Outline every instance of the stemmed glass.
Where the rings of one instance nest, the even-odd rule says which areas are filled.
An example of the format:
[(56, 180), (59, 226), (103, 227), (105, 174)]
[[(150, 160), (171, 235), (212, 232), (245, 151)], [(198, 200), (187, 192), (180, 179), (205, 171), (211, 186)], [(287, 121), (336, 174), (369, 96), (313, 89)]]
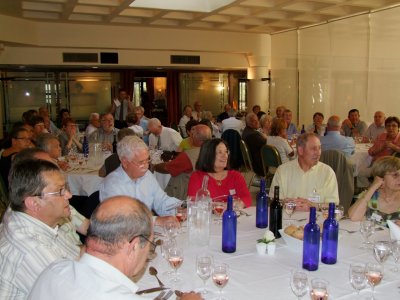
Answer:
[(163, 229), (164, 227), (164, 232), (165, 236), (169, 239), (175, 239), (178, 233), (178, 229), (175, 223), (173, 222), (167, 222), (166, 224), (165, 222)]
[(216, 223), (217, 224), (221, 224), (222, 222), (222, 215), (226, 208), (226, 203), (221, 201), (213, 201), (212, 204), (213, 213), (217, 216)]
[(292, 272), (291, 276), (290, 285), (293, 292), (297, 298), (297, 299), (301, 299), (307, 292), (308, 288), (308, 279), (307, 274), (303, 271), (302, 271), (297, 270)]
[[(162, 245), (161, 243), (161, 253), (165, 260), (169, 263), (169, 249), (172, 248), (177, 247), (177, 244), (175, 239), (170, 239), (166, 238), (163, 241)], [(171, 271), (167, 271), (163, 273), (164, 275), (171, 276), (173, 272)]]
[(372, 297), (374, 300), (374, 287), (380, 283), (383, 277), (383, 265), (378, 263), (368, 263), (366, 267), (366, 275), (368, 283), (371, 285), (372, 291)]
[(357, 291), (357, 295), (359, 295), (361, 289), (365, 288), (366, 284), (366, 268), (364, 264), (359, 264), (355, 263), (357, 264), (351, 264), (350, 267), (349, 272), (349, 276), (350, 282), (353, 287)]
[(365, 220), (360, 222), (360, 232), (362, 235), (364, 239), (364, 241), (362, 244), (361, 249), (369, 249), (371, 248), (373, 244), (369, 241), (369, 237), (374, 234), (375, 228), (375, 224), (373, 220)]
[(398, 272), (399, 271), (397, 265), (399, 263), (400, 259), (400, 240), (393, 240), (391, 246), (391, 251), (394, 258), (396, 264), (395, 267), (392, 268), (391, 271), (396, 272)]
[(212, 277), (213, 280), (215, 284), (219, 289), (219, 300), (223, 300), (225, 298), (222, 298), (222, 290), (227, 283), (229, 279), (228, 270), (228, 265), (223, 263), (221, 264), (215, 265), (213, 270)]
[(203, 294), (207, 294), (208, 292), (206, 288), (206, 282), (211, 275), (213, 267), (213, 257), (209, 255), (198, 255), (196, 258), (196, 271), (198, 276), (202, 279), (203, 283), (203, 290), (200, 292)]
[(187, 217), (187, 209), (181, 206), (179, 206), (176, 208), (176, 212), (175, 216), (177, 220), (178, 220), (180, 224), (179, 233), (183, 233), (184, 232), (182, 223), (186, 221)]
[(289, 217), (289, 224), (291, 224), (291, 218), (295, 211), (296, 207), (296, 202), (288, 200), (284, 202), (284, 208), (285, 212)]
[(335, 210), (335, 218), (338, 222), (339, 221), (343, 218), (344, 214), (344, 209), (343, 205), (336, 205)]
[(329, 295), (328, 294), (327, 287), (328, 289), (328, 282), (325, 280), (319, 278), (315, 278), (311, 280), (311, 289), (310, 293), (311, 297), (312, 300), (327, 300)]
[(176, 283), (180, 281), (181, 280), (178, 276), (177, 269), (182, 265), (183, 261), (183, 249), (175, 246), (168, 249), (168, 260), (170, 265), (174, 271), (174, 277), (172, 280), (172, 282)]
[(383, 265), (383, 264), (387, 259), (391, 253), (391, 243), (387, 241), (377, 241), (374, 243), (373, 250), (374, 258), (375, 258), (377, 262)]

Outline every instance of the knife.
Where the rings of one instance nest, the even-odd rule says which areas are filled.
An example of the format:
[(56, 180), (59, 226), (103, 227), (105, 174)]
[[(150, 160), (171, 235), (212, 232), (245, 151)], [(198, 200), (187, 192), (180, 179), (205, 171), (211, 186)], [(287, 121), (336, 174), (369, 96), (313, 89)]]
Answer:
[(151, 288), (143, 290), (137, 291), (136, 294), (138, 295), (151, 293), (161, 291), (166, 289), (170, 289), (167, 287), (157, 287), (155, 288)]

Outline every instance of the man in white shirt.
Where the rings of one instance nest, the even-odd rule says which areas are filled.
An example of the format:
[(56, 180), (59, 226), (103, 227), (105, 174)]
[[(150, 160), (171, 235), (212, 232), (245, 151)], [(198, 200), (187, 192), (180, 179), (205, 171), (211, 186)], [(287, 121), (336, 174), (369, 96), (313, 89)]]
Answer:
[(274, 186), (279, 186), (280, 190), (280, 199), (284, 199), (291, 198), (295, 200), (297, 205), (295, 209), (304, 210), (308, 210), (311, 205), (315, 205), (319, 202), (332, 202), (339, 203), (338, 188), (336, 176), (331, 167), (319, 161), (321, 154), (321, 147), (320, 140), (316, 134), (312, 133), (306, 133), (298, 137), (297, 142), (297, 148), (298, 158), (281, 165), (277, 169), (271, 184), (270, 193), (270, 197), (273, 197), (274, 191)]
[(233, 129), (235, 130), (241, 135), (245, 125), (241, 120), (236, 119), (237, 112), (233, 109), (230, 109), (228, 112), (228, 118), (223, 120), (221, 128), (222, 128), (222, 132), (223, 132), (229, 129)]
[(199, 121), (203, 118), (202, 113), (202, 105), (200, 101), (196, 101), (194, 104), (194, 110), (192, 112), (192, 116), (194, 120)]
[(128, 113), (133, 111), (133, 108), (132, 101), (126, 90), (120, 88), (118, 98), (112, 100), (112, 103), (109, 111), (112, 115), (114, 117), (115, 123), (115, 127), (120, 129), (121, 128), (126, 127), (126, 125), (125, 120)]
[(57, 166), (49, 161), (27, 159), (16, 163), (10, 171), (10, 191), (9, 196), (11, 204), (4, 217), (0, 233), (0, 299), (25, 299), (39, 274), (52, 262), (61, 258), (75, 259), (79, 257), (80, 248), (69, 240), (63, 231), (58, 230), (58, 225), (71, 214), (69, 202), (71, 194), (66, 187), (65, 178)]
[(364, 136), (371, 142), (375, 141), (378, 136), (385, 131), (385, 118), (386, 120), (385, 114), (381, 111), (377, 111), (374, 115), (374, 121), (368, 128)]
[(176, 151), (180, 144), (182, 140), (181, 136), (178, 132), (171, 128), (162, 126), (160, 120), (156, 118), (151, 118), (148, 123), (148, 128), (150, 132), (149, 141), (149, 147), (155, 149), (160, 149), (164, 151)]
[[(73, 299), (78, 300), (141, 299), (149, 299), (136, 294), (139, 288), (130, 278), (139, 273), (145, 266), (150, 248), (154, 249), (151, 214), (144, 204), (135, 199), (124, 196), (118, 196), (109, 199), (99, 205), (93, 213), (90, 222), (90, 226), (86, 243), (86, 252), (79, 261), (67, 260), (62, 260), (51, 265), (43, 272), (34, 285), (28, 299), (39, 300), (65, 300)], [(185, 293), (180, 299), (185, 300), (196, 300), (201, 299), (201, 295), (194, 293)]]
[(89, 124), (86, 128), (85, 133), (87, 137), (99, 128), (101, 124), (100, 121), (100, 115), (97, 113), (91, 113), (89, 119)]

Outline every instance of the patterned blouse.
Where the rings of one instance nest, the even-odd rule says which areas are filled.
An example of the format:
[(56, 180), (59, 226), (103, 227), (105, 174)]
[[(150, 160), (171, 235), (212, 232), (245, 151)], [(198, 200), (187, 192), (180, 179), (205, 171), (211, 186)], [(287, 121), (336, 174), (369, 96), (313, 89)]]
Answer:
[[(370, 219), (374, 219), (375, 221), (378, 225), (387, 226), (386, 221), (387, 220), (400, 220), (400, 207), (397, 211), (390, 214), (382, 213), (384, 212), (379, 211), (378, 206), (379, 191), (375, 191), (375, 192), (369, 201), (367, 205), (366, 217)], [(366, 193), (362, 192), (359, 197), (364, 197), (362, 196)]]

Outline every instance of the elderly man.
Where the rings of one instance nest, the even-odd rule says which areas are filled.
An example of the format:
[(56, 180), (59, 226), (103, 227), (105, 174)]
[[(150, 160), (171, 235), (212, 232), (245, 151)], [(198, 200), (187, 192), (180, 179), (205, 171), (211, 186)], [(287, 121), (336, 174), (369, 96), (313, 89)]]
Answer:
[(343, 130), (345, 136), (353, 137), (357, 137), (364, 136), (366, 132), (367, 128), (367, 124), (363, 121), (360, 120), (360, 115), (358, 110), (356, 109), (351, 109), (348, 113), (348, 119), (344, 120), (342, 126), (342, 132)]
[(188, 137), (188, 133), (186, 131), (186, 125), (189, 121), (193, 119), (192, 116), (192, 108), (190, 105), (186, 105), (183, 110), (183, 114), (178, 124), (180, 132), (183, 138), (187, 138)]
[(114, 118), (116, 127), (120, 129), (121, 128), (126, 127), (125, 124), (126, 115), (130, 112), (134, 110), (133, 109), (132, 101), (126, 90), (122, 89), (119, 90), (118, 98), (112, 100), (112, 103), (109, 112)]
[(168, 195), (176, 197), (180, 199), (186, 199), (189, 179), (190, 175), (194, 171), (196, 162), (199, 155), (201, 145), (207, 140), (211, 139), (211, 129), (205, 125), (202, 124), (192, 127), (192, 148), (180, 153), (176, 158), (166, 163), (157, 164), (152, 167), (156, 172), (171, 174), (171, 178), (165, 190)]
[(281, 105), (282, 106), (277, 106), (276, 109), (276, 117), (275, 115), (274, 119), (280, 118), (283, 118), (283, 114), (286, 108), (285, 106)]
[(86, 136), (89, 136), (99, 128), (100, 128), (101, 123), (100, 122), (100, 115), (97, 113), (91, 113), (89, 119), (89, 124), (86, 128), (85, 132)]
[(202, 112), (202, 105), (200, 101), (196, 101), (195, 103), (194, 101), (194, 110), (192, 112), (192, 116), (194, 120), (201, 121), (202, 117), (203, 119)]
[(384, 132), (385, 132), (385, 122), (386, 118), (384, 113), (381, 111), (377, 111), (374, 115), (374, 121), (368, 128), (364, 136), (368, 141), (374, 142), (377, 138), (378, 136)]
[(148, 208), (153, 210), (159, 215), (155, 219), (156, 224), (162, 224), (167, 221), (176, 221), (175, 217), (167, 217), (175, 214), (175, 208), (181, 204), (180, 200), (168, 196), (161, 188), (152, 173), (148, 170), (150, 158), (148, 148), (144, 142), (139, 138), (135, 136), (127, 136), (118, 142), (117, 149), (118, 156), (121, 162), (121, 166), (107, 176), (103, 181), (100, 187), (100, 201), (116, 195), (124, 195), (134, 197), (146, 204)]
[(3, 225), (0, 232), (0, 299), (25, 299), (39, 274), (52, 262), (61, 258), (75, 259), (79, 257), (80, 249), (77, 245), (72, 244), (64, 232), (58, 230), (58, 224), (70, 215), (69, 200), (72, 196), (66, 187), (65, 178), (56, 165), (48, 161), (34, 160), (24, 160), (14, 165), (10, 173), (10, 191), (9, 196), (11, 203), (11, 208), (6, 213), (3, 220)]
[(49, 133), (51, 133), (55, 135), (58, 135), (60, 130), (54, 123), (51, 119), (50, 116), (47, 106), (42, 106), (38, 108), (38, 112), (39, 116), (43, 117), (46, 125), (47, 121), (49, 124), (49, 126), (46, 126), (46, 130), (47, 129)]
[(237, 131), (240, 135), (242, 133), (244, 126), (243, 122), (240, 120), (236, 119), (237, 111), (231, 108), (228, 112), (228, 118), (222, 121), (222, 125), (221, 126), (222, 132), (223, 132), (229, 129), (233, 129)]
[(150, 132), (149, 141), (149, 147), (154, 149), (155, 148), (160, 149), (164, 151), (176, 151), (180, 144), (182, 140), (181, 136), (178, 132), (171, 128), (162, 126), (160, 120), (156, 118), (151, 118), (148, 123), (148, 128)]
[(149, 141), (148, 122), (148, 118), (144, 116), (144, 112), (145, 112), (144, 108), (142, 106), (138, 106), (134, 108), (135, 113), (138, 119), (138, 125), (143, 128), (143, 138), (144, 142), (148, 145)]
[[(135, 294), (139, 288), (130, 278), (139, 273), (145, 266), (150, 248), (154, 247), (152, 230), (151, 213), (140, 201), (124, 196), (119, 196), (109, 199), (98, 206), (92, 215), (88, 235), (86, 242), (87, 248), (86, 252), (79, 261), (67, 260), (62, 260), (51, 265), (43, 272), (36, 282), (28, 298), (34, 300), (72, 299), (81, 300), (94, 299), (98, 300), (119, 299), (149, 299)], [(184, 293), (181, 300), (194, 300), (201, 299), (201, 295), (194, 293)]]
[(62, 151), (59, 140), (57, 137), (49, 133), (44, 133), (40, 135), (39, 135), (36, 142), (36, 146), (41, 149), (47, 152), (50, 156), (53, 162), (57, 164), (61, 169), (65, 171), (70, 167), (68, 163), (67, 162), (63, 160), (59, 160), (60, 156), (61, 158)]
[(106, 113), (102, 115), (101, 114), (100, 120), (101, 118), (101, 127), (99, 128), (95, 131), (89, 136), (89, 142), (96, 143), (102, 143), (104, 148), (110, 151), (112, 151), (112, 144), (119, 130), (119, 129), (115, 128), (114, 125), (114, 119), (111, 113)]
[(279, 186), (280, 190), (280, 199), (284, 200), (288, 198), (296, 199), (297, 205), (296, 209), (303, 210), (308, 210), (310, 206), (320, 202), (332, 202), (339, 203), (337, 179), (333, 170), (327, 165), (319, 161), (321, 154), (321, 146), (320, 141), (317, 135), (313, 133), (306, 133), (298, 137), (297, 144), (297, 148), (298, 158), (281, 165), (277, 169), (271, 184), (270, 197), (273, 197), (274, 190), (273, 186)]
[(327, 134), (320, 137), (322, 151), (334, 149), (332, 150), (339, 150), (343, 152), (347, 157), (351, 156), (354, 152), (355, 148), (355, 144), (353, 138), (340, 135), (341, 122), (339, 116), (333, 115), (328, 119), (327, 128)]
[(217, 116), (217, 122), (221, 123), (224, 120), (228, 118), (229, 118), (228, 112), (232, 109), (231, 105), (228, 103), (224, 105), (224, 111)]
[(260, 124), (257, 115), (254, 113), (248, 113), (246, 116), (246, 126), (243, 131), (242, 135), (242, 139), (245, 141), (250, 153), (252, 160), (253, 169), (255, 173), (259, 176), (264, 176), (264, 172), (262, 162), (260, 151), (261, 147), (266, 144), (266, 137), (262, 133), (257, 130), (260, 126)]

